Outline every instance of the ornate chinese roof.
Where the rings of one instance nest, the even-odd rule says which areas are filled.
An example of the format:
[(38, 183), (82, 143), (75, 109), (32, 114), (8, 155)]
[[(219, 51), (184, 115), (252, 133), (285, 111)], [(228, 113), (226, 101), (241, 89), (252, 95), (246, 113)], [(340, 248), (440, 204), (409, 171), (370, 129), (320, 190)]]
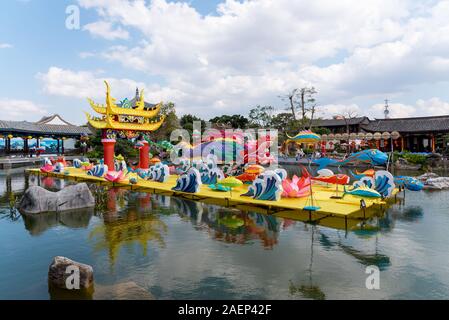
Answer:
[(156, 104), (149, 104), (144, 101), (143, 89), (140, 93), (136, 89), (136, 97), (131, 100), (125, 99), (119, 102), (111, 96), (109, 84), (105, 81), (106, 87), (106, 105), (95, 104), (90, 98), (88, 100), (93, 110), (101, 116), (99, 117), (93, 117), (88, 113), (86, 113), (87, 119), (90, 125), (97, 129), (109, 129), (135, 131), (155, 131), (161, 126), (164, 120), (164, 116), (158, 116), (162, 103)]

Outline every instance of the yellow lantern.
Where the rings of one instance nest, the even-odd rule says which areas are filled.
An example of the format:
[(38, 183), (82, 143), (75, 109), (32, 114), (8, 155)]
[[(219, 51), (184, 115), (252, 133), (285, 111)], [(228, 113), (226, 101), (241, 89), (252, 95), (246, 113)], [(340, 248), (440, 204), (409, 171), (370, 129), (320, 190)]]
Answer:
[(9, 134), (8, 137), (10, 139), (12, 139), (14, 136), (11, 134)]
[(29, 139), (33, 139), (33, 137), (31, 136), (26, 137)]

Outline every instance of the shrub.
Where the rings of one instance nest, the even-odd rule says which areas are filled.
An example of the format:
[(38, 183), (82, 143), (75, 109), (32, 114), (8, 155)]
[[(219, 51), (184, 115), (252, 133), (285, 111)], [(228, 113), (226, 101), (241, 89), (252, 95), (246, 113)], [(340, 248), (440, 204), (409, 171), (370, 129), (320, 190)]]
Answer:
[(407, 160), (409, 163), (416, 164), (424, 165), (426, 162), (427, 158), (425, 155), (409, 153), (404, 153), (403, 156), (403, 158)]

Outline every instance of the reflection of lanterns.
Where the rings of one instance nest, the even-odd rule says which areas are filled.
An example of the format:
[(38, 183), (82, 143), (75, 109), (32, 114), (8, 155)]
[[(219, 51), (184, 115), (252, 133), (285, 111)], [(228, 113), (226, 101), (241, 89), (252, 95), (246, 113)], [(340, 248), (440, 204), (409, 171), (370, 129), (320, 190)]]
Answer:
[(349, 134), (347, 133), (343, 133), (342, 136), (343, 141), (344, 140), (348, 140), (349, 136)]
[(383, 133), (382, 134), (382, 139), (387, 140), (391, 137), (391, 134), (389, 132), (385, 132)]
[(376, 132), (375, 134), (374, 132), (373, 138), (376, 140), (380, 140), (382, 138), (382, 134), (380, 132)]
[(357, 138), (361, 140), (365, 139), (366, 138), (366, 134), (362, 132), (360, 132), (357, 134)]
[(399, 132), (395, 131), (394, 130), (391, 134), (391, 138), (395, 140), (399, 138), (400, 136)]
[(342, 135), (340, 134), (335, 134), (335, 139), (337, 140), (341, 140), (342, 139)]
[(368, 140), (372, 140), (373, 138), (373, 134), (371, 133), (367, 133), (366, 136), (367, 141)]
[(327, 140), (328, 136), (327, 134), (322, 134), (321, 137), (322, 140)]
[(357, 138), (357, 134), (355, 133), (351, 133), (349, 136), (349, 137), (351, 140), (355, 140)]

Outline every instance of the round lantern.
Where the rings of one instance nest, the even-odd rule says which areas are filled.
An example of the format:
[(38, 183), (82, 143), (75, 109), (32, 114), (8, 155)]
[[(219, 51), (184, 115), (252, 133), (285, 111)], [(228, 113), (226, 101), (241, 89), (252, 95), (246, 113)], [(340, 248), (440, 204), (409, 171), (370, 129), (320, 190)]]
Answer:
[(382, 138), (382, 134), (380, 132), (376, 132), (375, 134), (374, 132), (373, 138), (376, 140), (380, 140)]
[(357, 133), (357, 137), (358, 139), (362, 140), (366, 138), (366, 134), (362, 132), (358, 132), (360, 133)]
[(357, 134), (355, 133), (351, 133), (349, 136), (350, 139), (353, 140), (357, 139)]
[(331, 133), (331, 134), (328, 135), (328, 139), (330, 140), (334, 140), (335, 139), (335, 135)]
[(347, 133), (343, 133), (342, 136), (343, 141), (344, 140), (348, 140), (349, 136), (349, 134)]
[(321, 140), (325, 141), (326, 139), (327, 141), (328, 135), (326, 134), (322, 134), (321, 136)]
[(372, 140), (373, 138), (373, 134), (371, 133), (367, 133), (365, 137), (367, 140)]
[(340, 134), (335, 134), (335, 139), (337, 140), (341, 140), (342, 139), (342, 135)]
[(383, 133), (382, 134), (382, 139), (386, 140), (390, 139), (391, 135), (389, 132), (385, 132)]
[(391, 138), (395, 140), (399, 138), (400, 136), (399, 132), (395, 131), (394, 130), (391, 134)]
[(11, 134), (10, 133), (7, 137), (10, 139), (14, 138), (15, 137)]

